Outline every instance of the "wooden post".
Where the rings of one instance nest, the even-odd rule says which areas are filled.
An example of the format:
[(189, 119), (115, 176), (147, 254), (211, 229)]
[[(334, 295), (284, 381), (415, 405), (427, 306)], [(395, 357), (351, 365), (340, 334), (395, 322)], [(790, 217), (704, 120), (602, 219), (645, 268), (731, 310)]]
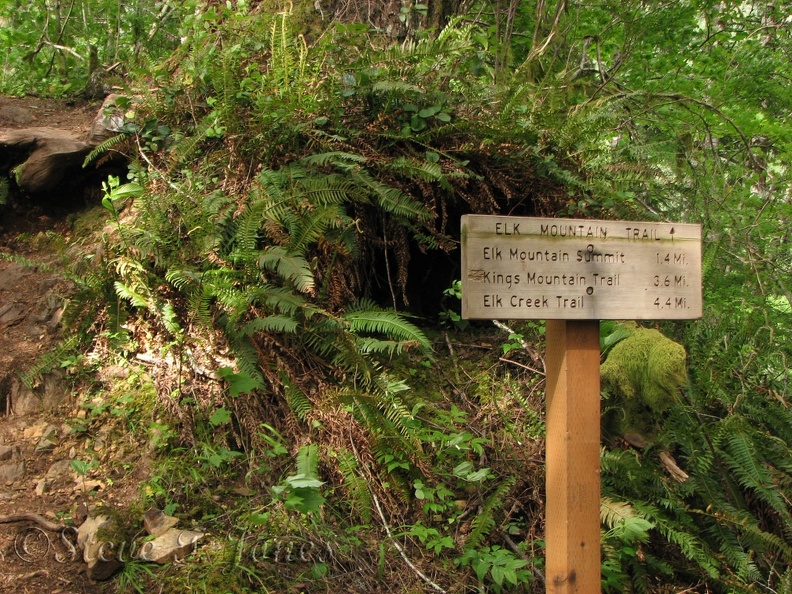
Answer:
[(476, 215), (461, 216), (462, 318), (498, 320), (521, 319), (547, 320), (546, 519), (546, 590), (548, 594), (600, 593), (600, 429), (599, 320), (647, 320), (696, 319), (702, 317), (701, 264), (701, 226), (692, 224)]
[(600, 357), (598, 321), (546, 320), (547, 351), (546, 356), (547, 383), (546, 498), (546, 593), (551, 594), (592, 594), (601, 592), (600, 529)]

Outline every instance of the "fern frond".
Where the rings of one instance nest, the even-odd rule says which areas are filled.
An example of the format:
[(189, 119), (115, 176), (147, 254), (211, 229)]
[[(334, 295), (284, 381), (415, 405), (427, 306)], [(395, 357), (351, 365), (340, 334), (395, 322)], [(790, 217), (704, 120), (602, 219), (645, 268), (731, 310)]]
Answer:
[(325, 235), (326, 231), (343, 215), (342, 211), (338, 205), (328, 205), (315, 208), (294, 219), (289, 228), (289, 251), (296, 254), (304, 254), (309, 246)]
[(291, 282), (298, 291), (309, 294), (313, 292), (315, 285), (313, 274), (309, 264), (304, 257), (291, 253), (287, 249), (276, 246), (266, 250), (258, 257), (258, 263), (261, 268), (268, 269), (274, 271), (283, 279)]
[(129, 134), (123, 133), (112, 136), (95, 147), (86, 157), (81, 167), (85, 168), (97, 158), (120, 144), (129, 138)]
[(216, 112), (210, 112), (201, 119), (191, 136), (186, 136), (173, 143), (170, 148), (170, 163), (171, 167), (176, 168), (189, 158), (197, 148), (207, 137), (209, 130), (217, 123), (217, 116)]
[(489, 496), (476, 517), (471, 523), (471, 530), (465, 544), (466, 548), (476, 548), (481, 545), (484, 540), (490, 533), (496, 525), (495, 515), (502, 509), (505, 499), (516, 482), (517, 477), (513, 475), (504, 479)]
[(718, 578), (720, 574), (720, 569), (721, 564), (703, 540), (691, 533), (682, 529), (678, 524), (666, 518), (653, 506), (636, 503), (637, 510), (645, 517), (654, 523), (656, 528), (665, 539), (678, 547), (682, 555), (694, 562), (712, 578)]
[(298, 419), (305, 422), (309, 413), (313, 410), (313, 405), (303, 391), (286, 378), (283, 383), (286, 397), (289, 407)]
[(385, 211), (398, 216), (419, 221), (428, 221), (432, 219), (433, 215), (426, 206), (414, 200), (397, 188), (390, 187), (375, 179), (367, 172), (361, 169), (356, 169), (350, 172), (351, 178), (373, 198), (375, 203)]
[(171, 302), (167, 302), (159, 308), (159, 316), (162, 323), (165, 328), (172, 336), (177, 337), (182, 335), (183, 331), (178, 321), (178, 317)]
[(356, 333), (367, 333), (381, 334), (406, 344), (415, 344), (426, 350), (430, 349), (431, 343), (423, 332), (416, 326), (409, 322), (396, 312), (382, 310), (378, 308), (372, 308), (370, 303), (364, 302), (356, 308), (341, 315), (346, 322), (351, 332)]
[(164, 279), (181, 292), (185, 294), (193, 293), (201, 283), (201, 278), (199, 274), (193, 270), (174, 268), (167, 270)]
[(410, 179), (417, 179), (428, 182), (437, 182), (445, 189), (451, 190), (451, 185), (442, 170), (439, 164), (429, 161), (420, 161), (416, 159), (404, 157), (399, 157), (386, 165), (386, 168), (397, 174), (401, 175)]
[(259, 355), (257, 350), (247, 337), (240, 336), (228, 331), (229, 343), (233, 352), (236, 356), (239, 369), (244, 372), (259, 385), (266, 385), (265, 380), (260, 368)]
[(414, 453), (421, 451), (421, 444), (414, 436), (414, 417), (406, 405), (389, 386), (391, 380), (382, 373), (376, 377), (376, 382), (379, 386), (379, 390), (374, 392), (353, 388), (344, 389), (339, 392), (339, 400), (353, 405), (353, 413), (367, 426), (378, 433), (384, 433), (393, 435), (398, 434), (400, 438), (406, 440)]
[(333, 166), (346, 169), (355, 165), (366, 163), (369, 159), (359, 154), (340, 151), (330, 151), (332, 152), (317, 153), (309, 155), (300, 159), (300, 163), (320, 167)]
[(751, 490), (777, 512), (789, 518), (789, 510), (784, 499), (778, 491), (777, 486), (766, 466), (762, 463), (760, 455), (754, 443), (745, 431), (736, 431), (727, 436), (724, 455), (732, 472), (743, 487)]
[(359, 462), (353, 453), (346, 450), (340, 450), (335, 452), (335, 456), (337, 461), (337, 468), (343, 478), (343, 483), (349, 498), (350, 509), (359, 514), (363, 522), (367, 524), (371, 521), (372, 510), (371, 507), (371, 495), (367, 479), (361, 475)]
[(340, 205), (353, 201), (359, 193), (358, 187), (344, 176), (335, 174), (330, 174), (317, 177), (311, 177), (303, 181), (299, 185), (299, 190), (306, 198), (309, 203), (317, 206)]
[(59, 367), (61, 363), (69, 354), (74, 353), (79, 343), (79, 338), (76, 334), (65, 339), (50, 350), (39, 356), (33, 364), (23, 371), (18, 374), (18, 376), (24, 385), (31, 390), (37, 387), (43, 379), (44, 375)]
[(147, 297), (139, 293), (134, 289), (120, 281), (115, 281), (114, 284), (115, 290), (118, 297), (131, 303), (135, 307), (141, 309), (150, 309), (150, 304)]
[(636, 510), (627, 502), (617, 502), (608, 497), (602, 497), (600, 503), (600, 515), (601, 521), (607, 529), (612, 529), (619, 523), (637, 516)]
[(406, 346), (418, 345), (413, 343), (398, 341), (386, 340), (382, 340), (374, 338), (358, 338), (356, 344), (361, 353), (368, 354), (386, 354), (390, 356), (396, 354), (401, 354)]
[(300, 311), (307, 320), (320, 310), (307, 302), (301, 295), (283, 287), (272, 287), (267, 292), (265, 298), (266, 305), (290, 317), (296, 316)]
[(240, 332), (245, 335), (250, 336), (258, 332), (291, 333), (296, 333), (299, 328), (299, 322), (291, 317), (283, 315), (272, 315), (265, 317), (258, 317), (246, 323)]

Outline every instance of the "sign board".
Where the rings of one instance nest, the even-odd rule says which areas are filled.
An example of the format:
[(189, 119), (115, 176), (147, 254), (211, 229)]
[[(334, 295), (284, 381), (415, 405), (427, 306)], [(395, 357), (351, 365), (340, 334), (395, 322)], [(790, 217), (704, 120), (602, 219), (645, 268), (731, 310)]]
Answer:
[(539, 218), (479, 215), (464, 215), (462, 219), (462, 317), (468, 319), (552, 319), (585, 320), (620, 319), (694, 319), (702, 316), (701, 267), (701, 225), (691, 224)]

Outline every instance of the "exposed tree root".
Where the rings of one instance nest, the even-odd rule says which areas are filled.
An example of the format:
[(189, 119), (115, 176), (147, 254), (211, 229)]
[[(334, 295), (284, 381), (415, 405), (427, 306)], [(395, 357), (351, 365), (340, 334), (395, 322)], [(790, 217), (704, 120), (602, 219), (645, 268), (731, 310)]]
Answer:
[(46, 530), (53, 532), (58, 532), (66, 529), (68, 526), (49, 521), (39, 514), (31, 513), (20, 513), (0, 516), (0, 524), (29, 521), (34, 522)]

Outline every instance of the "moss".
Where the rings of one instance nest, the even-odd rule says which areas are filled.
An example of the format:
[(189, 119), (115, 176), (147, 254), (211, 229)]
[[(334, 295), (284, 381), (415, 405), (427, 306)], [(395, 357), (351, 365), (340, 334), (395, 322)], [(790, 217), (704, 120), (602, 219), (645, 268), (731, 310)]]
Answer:
[(607, 401), (603, 427), (606, 434), (615, 434), (623, 436), (636, 435), (644, 441), (655, 439), (660, 422), (667, 411), (679, 401), (679, 389), (687, 382), (686, 367), (686, 354), (683, 346), (666, 337), (657, 330), (638, 328), (631, 336), (616, 345), (601, 368), (601, 378), (603, 394)]
[(95, 206), (77, 213), (71, 214), (67, 219), (76, 237), (88, 240), (99, 236), (99, 235), (107, 223), (109, 216), (108, 210), (102, 206)]

